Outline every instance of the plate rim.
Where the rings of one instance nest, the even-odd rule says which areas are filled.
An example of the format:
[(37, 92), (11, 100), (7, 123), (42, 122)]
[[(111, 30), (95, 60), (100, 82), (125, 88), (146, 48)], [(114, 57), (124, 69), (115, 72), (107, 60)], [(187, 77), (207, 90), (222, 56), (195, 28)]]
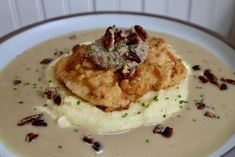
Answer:
[[(77, 13), (66, 15), (59, 16), (51, 18), (45, 19), (45, 20), (30, 24), (10, 32), (0, 38), (0, 45), (7, 41), (8, 40), (15, 37), (15, 36), (33, 28), (46, 24), (53, 22), (62, 20), (76, 17), (80, 17), (94, 15), (128, 15), (139, 16), (143, 16), (161, 19), (171, 21), (169, 22), (174, 22), (188, 26), (196, 29), (213, 37), (214, 37), (231, 48), (235, 51), (235, 42), (233, 42), (224, 36), (210, 29), (192, 22), (176, 18), (163, 15), (155, 14), (151, 13), (147, 13), (128, 11), (97, 11), (95, 12), (89, 12)], [(235, 146), (233, 146), (222, 154), (222, 155), (226, 155), (230, 153), (230, 151), (234, 149), (235, 147)], [(213, 154), (217, 149), (212, 152)], [(228, 142), (229, 138), (226, 142)]]
[(107, 14), (108, 15), (113, 14), (126, 15), (143, 16), (157, 18), (175, 22), (189, 26), (197, 29), (214, 37), (218, 39), (224, 43), (231, 48), (235, 50), (235, 43), (230, 40), (224, 36), (210, 29), (200, 25), (193, 23), (189, 21), (183, 20), (178, 18), (162, 15), (150, 13), (135, 12), (129, 11), (98, 11), (94, 12), (88, 12), (78, 13), (66, 15), (59, 16), (57, 17), (51, 18), (41, 21), (27, 25), (8, 33), (0, 38), (0, 44), (4, 43), (4, 42), (13, 37), (25, 31), (29, 30), (38, 26), (52, 22), (70, 18), (77, 17), (93, 15), (103, 15)]

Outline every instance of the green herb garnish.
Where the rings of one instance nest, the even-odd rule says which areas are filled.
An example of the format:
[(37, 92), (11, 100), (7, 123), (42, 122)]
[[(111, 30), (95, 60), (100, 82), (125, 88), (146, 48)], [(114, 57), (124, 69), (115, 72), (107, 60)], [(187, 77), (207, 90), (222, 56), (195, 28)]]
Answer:
[(77, 104), (78, 107), (80, 105), (80, 101), (78, 100), (76, 104)]
[(128, 113), (124, 113), (122, 116), (122, 118), (124, 118), (128, 116)]

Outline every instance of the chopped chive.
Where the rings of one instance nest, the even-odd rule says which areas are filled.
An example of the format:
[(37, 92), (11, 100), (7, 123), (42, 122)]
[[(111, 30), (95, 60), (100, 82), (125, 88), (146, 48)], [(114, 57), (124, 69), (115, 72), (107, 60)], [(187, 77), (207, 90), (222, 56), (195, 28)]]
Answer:
[(124, 118), (128, 116), (128, 113), (124, 113), (122, 116), (122, 118)]
[(158, 68), (162, 68), (162, 66), (158, 64), (157, 63)]
[(149, 139), (144, 140), (147, 142), (145, 143), (149, 143), (150, 142)]
[(77, 104), (78, 107), (80, 105), (80, 101), (78, 100), (76, 104)]
[(182, 100), (181, 101), (180, 99), (179, 104), (188, 103), (188, 101)]
[(142, 112), (138, 111), (137, 114), (140, 114)]
[(75, 132), (78, 132), (78, 129), (74, 129)]
[(48, 80), (48, 83), (51, 83), (52, 81), (53, 80)]
[(56, 146), (61, 149), (64, 147), (61, 145)]
[(152, 99), (155, 101), (158, 101), (158, 99), (159, 101), (158, 96), (156, 96)]
[(164, 113), (163, 118), (166, 118), (166, 114), (165, 115)]
[(181, 95), (176, 96), (179, 98), (181, 98)]
[(17, 102), (20, 104), (21, 104), (25, 103), (22, 101)]

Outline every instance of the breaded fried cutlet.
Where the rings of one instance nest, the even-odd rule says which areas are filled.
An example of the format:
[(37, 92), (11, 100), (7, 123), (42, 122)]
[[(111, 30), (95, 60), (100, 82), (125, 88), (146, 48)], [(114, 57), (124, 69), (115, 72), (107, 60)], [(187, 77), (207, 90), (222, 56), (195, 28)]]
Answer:
[(132, 102), (134, 102), (145, 94), (150, 91), (158, 91), (176, 85), (186, 77), (186, 69), (181, 59), (174, 54), (174, 51), (170, 45), (166, 43), (164, 39), (151, 37), (148, 41), (148, 57), (137, 69), (131, 78), (126, 78), (121, 75), (120, 72), (115, 69), (111, 69), (105, 70), (98, 67), (86, 56), (86, 54), (91, 45), (76, 45), (73, 49), (73, 54), (71, 55), (62, 57), (56, 64), (55, 71), (56, 78), (73, 93), (79, 97), (87, 101), (106, 112), (117, 111), (127, 109)]

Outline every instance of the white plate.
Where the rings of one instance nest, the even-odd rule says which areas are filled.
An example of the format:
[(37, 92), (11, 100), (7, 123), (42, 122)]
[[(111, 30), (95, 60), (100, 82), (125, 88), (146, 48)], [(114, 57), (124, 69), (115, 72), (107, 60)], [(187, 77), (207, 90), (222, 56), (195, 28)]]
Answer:
[[(65, 34), (76, 31), (81, 31), (83, 30), (96, 28), (105, 27), (115, 24), (119, 26), (129, 27), (135, 24), (140, 24), (146, 29), (158, 32), (162, 32), (174, 35), (181, 38), (191, 41), (208, 49), (212, 52), (235, 71), (235, 47), (227, 42), (225, 40), (223, 37), (213, 32), (201, 27), (182, 21), (161, 16), (147, 14), (135, 13), (130, 13), (105, 12), (99, 13), (80, 14), (62, 17), (49, 20), (32, 25), (19, 30), (7, 35), (0, 39), (0, 70), (8, 63), (17, 55), (34, 46), (46, 40)], [(208, 157), (218, 157), (220, 156), (232, 148), (235, 144), (235, 133), (228, 141), (217, 150)], [(8, 156), (12, 157), (17, 156), (8, 151), (0, 142), (0, 154), (4, 157)], [(226, 154), (226, 157), (230, 157), (235, 156), (235, 150), (234, 150)]]

